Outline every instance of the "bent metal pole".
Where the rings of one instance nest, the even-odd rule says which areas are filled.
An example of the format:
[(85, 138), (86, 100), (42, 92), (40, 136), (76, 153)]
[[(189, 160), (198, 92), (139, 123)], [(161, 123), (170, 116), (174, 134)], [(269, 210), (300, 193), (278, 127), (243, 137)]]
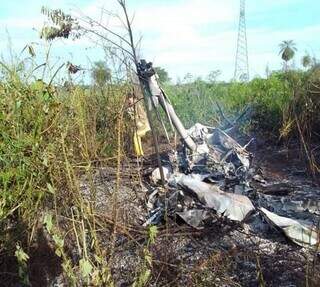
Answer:
[(179, 118), (176, 113), (173, 107), (169, 102), (166, 97), (162, 90), (159, 86), (154, 73), (148, 77), (148, 83), (150, 91), (153, 97), (158, 99), (159, 102), (161, 106), (165, 112), (175, 128), (190, 150), (195, 151), (196, 149), (196, 145), (195, 143), (186, 130), (184, 126)]
[(177, 116), (173, 107), (168, 101), (166, 97), (162, 94), (161, 94), (159, 98), (159, 102), (162, 107), (170, 118), (171, 121), (177, 131), (181, 137), (184, 141), (186, 145), (191, 151), (195, 151), (196, 149), (196, 145), (192, 138), (190, 136), (184, 127), (178, 116)]

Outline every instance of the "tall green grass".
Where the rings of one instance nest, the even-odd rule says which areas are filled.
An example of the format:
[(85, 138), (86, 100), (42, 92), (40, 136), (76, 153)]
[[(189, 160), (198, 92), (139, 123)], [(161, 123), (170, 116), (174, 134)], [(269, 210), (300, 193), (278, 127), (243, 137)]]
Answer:
[[(40, 81), (32, 82), (14, 69), (3, 64), (1, 72), (2, 76), (0, 87), (0, 255), (0, 267), (4, 274), (12, 274), (13, 270), (6, 266), (6, 261), (14, 255), (14, 251), (17, 245), (16, 255), (27, 260), (27, 255), (21, 257), (37, 240), (37, 234), (43, 223), (53, 240), (57, 256), (61, 257), (63, 269), (71, 285), (75, 284), (75, 270), (79, 269), (84, 276), (83, 280), (88, 284), (94, 279), (85, 272), (96, 272), (95, 280), (101, 283), (106, 270), (104, 259), (99, 257), (99, 241), (95, 239), (95, 260), (89, 258), (85, 250), (81, 255), (82, 261), (72, 262), (65, 251), (64, 238), (68, 234), (69, 240), (80, 237), (78, 245), (87, 250), (86, 242), (81, 234), (90, 230), (91, 236), (95, 236), (93, 209), (80, 192), (81, 175), (92, 179), (94, 167), (101, 163), (105, 165), (119, 147), (122, 152), (124, 142), (119, 143), (118, 130), (118, 122), (124, 112), (124, 103), (129, 87), (126, 83), (111, 84), (107, 87), (97, 89), (71, 85), (66, 89), (59, 85), (53, 86)], [(73, 232), (70, 234), (70, 221), (61, 226), (61, 218), (70, 218), (75, 207), (80, 213), (77, 223), (73, 223)], [(121, 136), (124, 137), (129, 122), (121, 125)], [(93, 184), (89, 191), (92, 197), (95, 192)], [(18, 260), (24, 266), (23, 270), (27, 270), (27, 264)], [(24, 274), (23, 281), (27, 278), (28, 274)]]
[(252, 128), (256, 127), (262, 129), (267, 128), (268, 131), (277, 131), (281, 126), (283, 112), (287, 109), (286, 105), (291, 101), (292, 93), (288, 84), (277, 73), (266, 79), (255, 79), (248, 83), (209, 83), (199, 80), (188, 84), (167, 86), (166, 90), (177, 112), (188, 127), (197, 122), (216, 125), (220, 119), (216, 103), (220, 104), (225, 114), (230, 116), (231, 119), (242, 112), (246, 107), (251, 106), (253, 113), (248, 122)]
[[(298, 118), (307, 112), (312, 116), (314, 129), (317, 125), (316, 122), (319, 123), (317, 115), (317, 109), (319, 102), (317, 95), (319, 78), (318, 74), (311, 71), (307, 72), (292, 71), (288, 72), (279, 72), (271, 74), (268, 79), (256, 78), (247, 83), (239, 83), (235, 82), (225, 83), (221, 82), (213, 83), (209, 83), (201, 80), (197, 80), (191, 83), (175, 85), (167, 85), (165, 88), (177, 112), (188, 128), (196, 122), (215, 125), (222, 119), (217, 109), (217, 101), (221, 107), (224, 113), (232, 119), (242, 112), (246, 107), (251, 107), (251, 113), (247, 123), (252, 131), (257, 131), (272, 134), (276, 138), (282, 134), (282, 129), (286, 127), (288, 123), (293, 120), (292, 112), (294, 107), (298, 115)], [(290, 126), (292, 134), (297, 133), (297, 127)]]

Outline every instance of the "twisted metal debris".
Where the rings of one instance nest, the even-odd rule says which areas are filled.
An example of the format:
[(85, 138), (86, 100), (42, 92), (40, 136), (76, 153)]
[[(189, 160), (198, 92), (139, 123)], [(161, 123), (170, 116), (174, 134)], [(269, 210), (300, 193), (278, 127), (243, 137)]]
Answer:
[(247, 151), (246, 146), (242, 146), (225, 131), (215, 127), (209, 127), (198, 123), (186, 130), (174, 110), (163, 90), (158, 84), (156, 76), (151, 63), (143, 62), (145, 81), (150, 92), (150, 107), (157, 108), (158, 104), (162, 107), (171, 123), (182, 138), (182, 146), (169, 156), (170, 161), (160, 168), (155, 169), (150, 177), (155, 185), (161, 180), (161, 171), (169, 189), (164, 195), (156, 188), (149, 196), (147, 206), (149, 211), (149, 215), (144, 225), (159, 224), (164, 218), (165, 214), (173, 217), (178, 216), (193, 228), (204, 228), (207, 221), (213, 222), (217, 216), (226, 218), (232, 221), (243, 222), (252, 214), (259, 212), (271, 224), (282, 230), (287, 237), (300, 246), (316, 246), (319, 242), (319, 233), (311, 224), (278, 215), (260, 206), (256, 199), (253, 203), (249, 197), (254, 191), (250, 184), (253, 177), (258, 178), (251, 166), (252, 155)]

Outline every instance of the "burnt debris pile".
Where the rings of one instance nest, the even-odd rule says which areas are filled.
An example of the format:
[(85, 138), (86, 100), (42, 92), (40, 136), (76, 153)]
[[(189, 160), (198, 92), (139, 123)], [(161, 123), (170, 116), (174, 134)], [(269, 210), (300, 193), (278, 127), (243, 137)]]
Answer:
[[(252, 232), (264, 222), (281, 230), (287, 237), (300, 246), (317, 246), (319, 241), (319, 230), (316, 225), (320, 209), (317, 203), (312, 210), (309, 205), (301, 210), (301, 204), (291, 204), (291, 213), (285, 212), (288, 206), (282, 198), (276, 199), (265, 196), (259, 189), (272, 190), (272, 183), (268, 182), (252, 168), (252, 155), (246, 150), (249, 143), (243, 147), (233, 138), (228, 133), (250, 109), (245, 110), (236, 121), (232, 122), (223, 117), (228, 124), (220, 128), (210, 127), (197, 123), (188, 130), (183, 125), (164, 91), (159, 85), (156, 74), (151, 62), (141, 60), (138, 66), (138, 74), (148, 112), (154, 109), (159, 116), (158, 107), (161, 107), (166, 115), (171, 126), (179, 135), (182, 140), (182, 146), (168, 155), (169, 160), (162, 165), (156, 138), (150, 116), (148, 116), (155, 144), (158, 166), (151, 174), (151, 180), (154, 185), (153, 191), (148, 195), (147, 206), (149, 214), (143, 225), (160, 224), (167, 217), (178, 217), (194, 228), (205, 228), (206, 223), (211, 223), (220, 218), (225, 218), (231, 221), (244, 222), (255, 214), (259, 214), (260, 223), (255, 221), (251, 224)], [(165, 191), (161, 191), (163, 185), (166, 185)], [(221, 109), (218, 104), (219, 111), (223, 114)], [(295, 192), (291, 199), (295, 198)], [(165, 125), (161, 123), (165, 130)]]
[[(242, 146), (222, 129), (196, 124), (186, 131), (197, 147), (192, 151), (183, 143), (179, 149), (169, 154), (169, 161), (163, 162), (163, 172), (166, 183), (165, 192), (161, 186), (160, 168), (155, 168), (150, 176), (154, 188), (148, 196), (147, 205), (149, 213), (144, 225), (157, 224), (163, 223), (166, 217), (179, 218), (192, 227), (198, 229), (202, 229), (222, 218), (230, 221), (241, 222), (255, 222), (250, 225), (253, 232), (260, 225), (267, 224), (280, 230), (293, 242), (304, 247), (318, 246), (319, 240), (319, 234), (316, 224), (320, 210), (318, 205), (312, 209), (307, 206), (303, 209), (299, 204), (294, 209), (292, 201), (290, 206), (292, 213), (285, 212), (288, 208), (282, 195), (284, 190), (292, 192), (290, 188), (284, 188), (285, 183), (268, 183), (261, 175), (257, 174), (252, 166), (252, 154), (247, 151), (246, 146)], [(272, 190), (273, 186), (281, 191), (275, 198), (263, 193), (260, 189)]]

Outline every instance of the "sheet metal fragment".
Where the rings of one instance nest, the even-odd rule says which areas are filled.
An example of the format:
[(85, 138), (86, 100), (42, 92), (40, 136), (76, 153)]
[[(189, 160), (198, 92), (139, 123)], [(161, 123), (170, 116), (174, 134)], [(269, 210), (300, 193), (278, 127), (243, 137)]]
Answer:
[(248, 197), (243, 195), (228, 193), (222, 191), (218, 186), (209, 184), (196, 179), (189, 175), (184, 175), (179, 179), (178, 184), (194, 192), (197, 196), (200, 201), (207, 207), (212, 208), (220, 215), (225, 216), (231, 220), (242, 221), (255, 209), (252, 203)]
[(203, 228), (202, 224), (204, 220), (208, 218), (208, 211), (199, 209), (189, 209), (191, 210), (186, 210), (181, 212), (177, 212), (177, 215), (181, 217), (186, 223), (193, 227), (197, 229), (203, 229)]
[(290, 239), (295, 243), (303, 247), (307, 247), (314, 246), (319, 243), (319, 231), (316, 230), (316, 228), (300, 220), (297, 220), (281, 216), (269, 211), (264, 208), (260, 208), (261, 211), (266, 218), (272, 223), (283, 230), (286, 236)]

